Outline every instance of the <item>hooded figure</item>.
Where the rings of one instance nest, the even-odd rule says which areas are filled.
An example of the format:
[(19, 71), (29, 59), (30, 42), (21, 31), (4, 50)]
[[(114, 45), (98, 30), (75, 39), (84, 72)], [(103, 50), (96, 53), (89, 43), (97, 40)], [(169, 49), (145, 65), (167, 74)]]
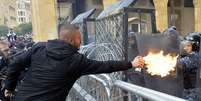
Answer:
[(19, 77), (20, 73), (25, 67), (29, 67), (21, 83), (17, 86), (16, 90), (16, 94), (14, 97), (14, 101), (65, 101), (66, 97), (76, 80), (82, 76), (82, 75), (95, 74), (105, 73), (109, 73), (117, 71), (127, 70), (133, 67), (144, 67), (144, 60), (139, 56), (135, 58), (133, 62), (121, 61), (106, 61), (104, 62), (87, 59), (83, 54), (78, 53), (78, 48), (79, 50), (81, 40), (80, 35), (78, 28), (73, 25), (62, 25), (59, 29), (59, 40), (50, 40), (47, 42), (38, 43), (33, 46), (30, 50), (16, 57), (14, 61), (9, 65), (7, 82), (6, 83), (6, 88), (5, 95), (10, 97), (15, 89), (18, 76)]

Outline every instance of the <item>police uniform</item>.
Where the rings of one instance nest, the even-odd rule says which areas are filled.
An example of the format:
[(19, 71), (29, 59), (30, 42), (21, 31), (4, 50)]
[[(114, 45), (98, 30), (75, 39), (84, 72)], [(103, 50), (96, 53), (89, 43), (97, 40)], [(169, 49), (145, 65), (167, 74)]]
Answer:
[(193, 52), (188, 54), (182, 55), (181, 53), (179, 60), (178, 58), (178, 63), (182, 66), (183, 74), (183, 82), (184, 86), (183, 97), (189, 101), (201, 101), (201, 88), (196, 88), (197, 76), (197, 72), (201, 65), (201, 55), (199, 54), (200, 44), (200, 35), (197, 33), (192, 33), (185, 37), (185, 41), (187, 41), (191, 42), (192, 46), (192, 50)]

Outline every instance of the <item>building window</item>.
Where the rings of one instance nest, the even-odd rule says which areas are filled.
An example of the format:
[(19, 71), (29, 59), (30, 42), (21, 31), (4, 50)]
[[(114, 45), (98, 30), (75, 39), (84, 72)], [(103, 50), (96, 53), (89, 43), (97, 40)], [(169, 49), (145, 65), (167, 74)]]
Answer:
[(25, 3), (21, 2), (18, 3), (18, 8), (21, 9), (25, 9)]
[(23, 17), (21, 18), (22, 22), (23, 23), (27, 22), (26, 21), (25, 17)]
[(23, 18), (20, 18), (21, 21), (19, 22), (23, 22)]
[(21, 11), (20, 15), (23, 16), (23, 12)]
[(18, 4), (18, 8), (20, 8), (21, 7), (19, 2)]
[(4, 24), (7, 25), (8, 20), (5, 16), (4, 19)]
[(171, 1), (173, 1), (175, 7), (181, 7), (182, 1), (183, 0), (168, 0), (168, 7), (172, 6), (171, 5)]
[(194, 7), (193, 0), (184, 0), (184, 7)]
[(23, 11), (18, 11), (18, 15), (21, 16), (25, 16), (25, 12)]
[(21, 12), (20, 10), (20, 16), (24, 15), (23, 14), (22, 10)]
[(138, 28), (139, 30), (139, 28), (138, 24), (132, 24), (131, 27), (132, 31), (135, 32), (139, 32)]

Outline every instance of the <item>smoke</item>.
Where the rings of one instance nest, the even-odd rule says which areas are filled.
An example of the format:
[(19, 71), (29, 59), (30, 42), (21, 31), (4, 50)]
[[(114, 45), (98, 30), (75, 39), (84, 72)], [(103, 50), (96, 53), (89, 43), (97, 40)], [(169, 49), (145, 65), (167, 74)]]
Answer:
[(156, 52), (156, 53), (161, 51), (162, 49), (164, 52), (164, 54), (168, 54), (175, 55), (179, 54), (180, 46), (180, 41), (178, 33), (176, 31), (172, 30), (172, 31), (165, 32), (160, 34), (138, 34), (136, 35), (136, 39), (138, 50), (140, 55), (144, 56), (148, 54), (148, 52), (153, 51), (151, 52)]

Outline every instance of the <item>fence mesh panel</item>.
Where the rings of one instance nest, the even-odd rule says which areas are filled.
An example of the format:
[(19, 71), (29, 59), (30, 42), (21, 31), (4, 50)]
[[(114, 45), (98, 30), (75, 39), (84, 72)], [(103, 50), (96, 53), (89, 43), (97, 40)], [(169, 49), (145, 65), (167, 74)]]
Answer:
[[(111, 16), (106, 18), (100, 19), (95, 22), (96, 29), (95, 38), (96, 42), (93, 44), (88, 45), (81, 48), (80, 52), (86, 55), (87, 55), (88, 58), (100, 61), (115, 60), (124, 60), (124, 56), (123, 51), (124, 53), (123, 40), (123, 30), (124, 32), (123, 25), (123, 14), (116, 14), (118, 15)], [(81, 78), (76, 82), (76, 83), (80, 85), (86, 92), (98, 101), (108, 101), (109, 94), (108, 96), (105, 89), (107, 85), (104, 85), (98, 81), (89, 77), (90, 76), (85, 76)], [(117, 88), (110, 88), (112, 101), (121, 101), (123, 100), (123, 96), (125, 96), (121, 90)], [(69, 95), (71, 99), (69, 100), (74, 101), (84, 101), (87, 100), (76, 96), (79, 96), (76, 94), (81, 92), (76, 92), (74, 87), (74, 89), (73, 88)], [(122, 76), (123, 76), (122, 72), (114, 72), (116, 73), (105, 74), (108, 76), (113, 80), (122, 80)], [(100, 75), (95, 75), (105, 82), (107, 82), (106, 78)], [(82, 24), (79, 24), (80, 27), (80, 31), (82, 31), (81, 26), (83, 29)]]

